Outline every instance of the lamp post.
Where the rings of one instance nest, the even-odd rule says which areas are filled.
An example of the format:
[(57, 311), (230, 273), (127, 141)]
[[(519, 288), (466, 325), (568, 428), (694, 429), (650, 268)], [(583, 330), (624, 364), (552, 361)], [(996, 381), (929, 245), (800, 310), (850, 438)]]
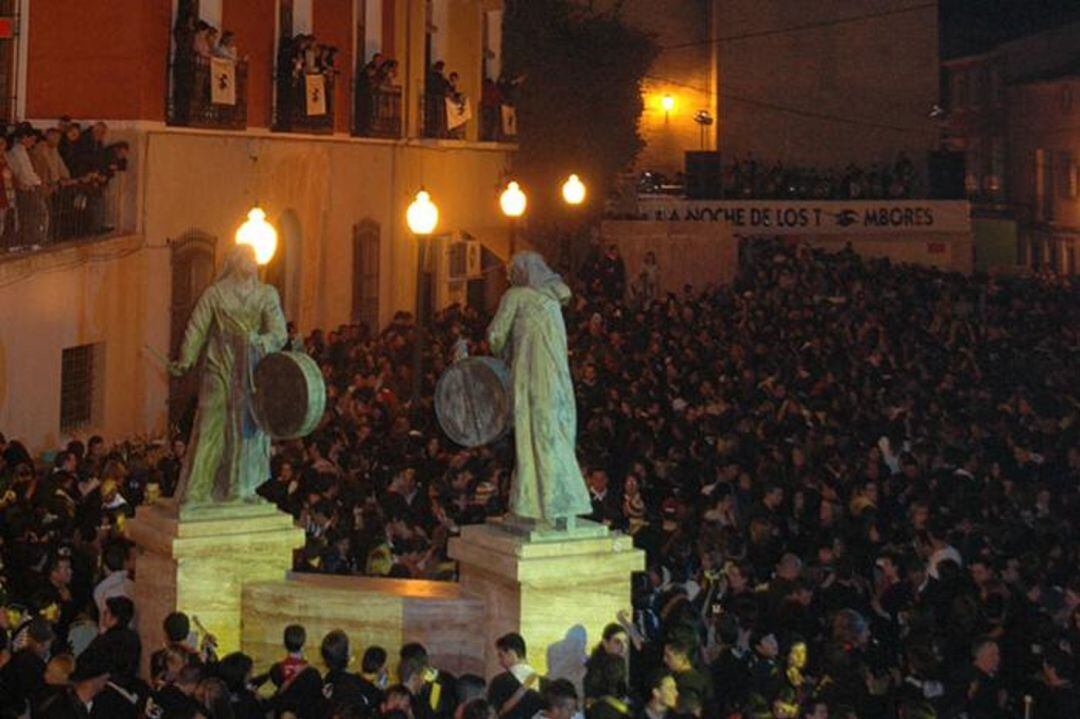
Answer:
[(500, 206), (503, 213), (510, 221), (510, 255), (512, 258), (516, 251), (517, 220), (525, 213), (527, 205), (527, 197), (516, 181), (510, 181), (500, 196)]
[(430, 194), (421, 188), (408, 207), (406, 214), (406, 221), (409, 228), (418, 241), (417, 254), (417, 267), (415, 301), (415, 330), (413, 364), (412, 404), (414, 411), (419, 407), (422, 391), (424, 320), (422, 313), (424, 298), (425, 263), (430, 237), (437, 226), (439, 217), (438, 207), (431, 201)]
[[(585, 200), (587, 193), (586, 187), (577, 174), (571, 174), (561, 186), (561, 192), (564, 202), (573, 209), (581, 205)], [(572, 268), (577, 268), (573, 255), (576, 244), (574, 237), (579, 229), (576, 218), (570, 224), (573, 230), (564, 235), (562, 242), (562, 261)]]
[(257, 264), (261, 266), (267, 265), (274, 257), (277, 247), (277, 233), (275, 229), (266, 219), (266, 213), (256, 204), (247, 215), (247, 220), (240, 226), (235, 235), (235, 243), (240, 244), (247, 244), (253, 247)]
[(670, 94), (665, 94), (661, 99), (661, 106), (665, 115), (665, 124), (668, 123), (670, 117), (670, 113), (675, 109), (675, 98)]
[(577, 174), (571, 174), (562, 185), (562, 195), (565, 202), (572, 206), (576, 206), (580, 205), (584, 202), (586, 195), (586, 187)]

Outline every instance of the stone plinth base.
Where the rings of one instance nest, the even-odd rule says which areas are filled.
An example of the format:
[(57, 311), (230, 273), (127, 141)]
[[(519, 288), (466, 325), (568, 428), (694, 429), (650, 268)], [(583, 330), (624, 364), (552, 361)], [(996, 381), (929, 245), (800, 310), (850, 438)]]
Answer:
[(166, 506), (139, 507), (135, 518), (127, 523), (128, 534), (137, 546), (135, 577), (135, 601), (143, 647), (144, 671), (149, 657), (164, 641), (162, 622), (167, 614), (178, 610), (197, 618), (206, 629), (218, 637), (219, 655), (240, 649), (241, 630), (241, 592), (247, 583), (283, 578), (291, 567), (293, 550), (304, 545), (304, 531), (293, 525), (292, 518), (268, 504), (216, 508), (209, 511), (186, 513), (178, 519), (175, 508)]
[(583, 526), (586, 536), (569, 535), (562, 539), (546, 535), (538, 541), (505, 530), (494, 524), (462, 527), (461, 536), (450, 540), (449, 555), (459, 563), (460, 587), (467, 594), (481, 598), (485, 608), (485, 621), (475, 629), (483, 641), (483, 676), (491, 676), (499, 671), (494, 648), (495, 639), (508, 632), (519, 632), (526, 640), (529, 663), (542, 674), (579, 680), (584, 656), (600, 638), (605, 625), (615, 620), (618, 610), (631, 608), (631, 573), (645, 569), (645, 553), (634, 548), (631, 537), (608, 535)]
[(483, 673), (483, 637), (477, 628), (484, 624), (484, 605), (479, 599), (464, 596), (457, 583), (337, 576), (293, 573), (284, 581), (266, 581), (247, 584), (243, 591), (242, 649), (254, 658), (257, 670), (261, 672), (283, 656), (282, 633), (287, 624), (298, 623), (306, 628), (308, 640), (306, 650), (307, 658), (321, 667), (317, 648), (325, 634), (339, 628), (350, 637), (352, 654), (355, 662), (349, 669), (359, 671), (359, 660), (364, 650), (373, 645), (383, 646), (393, 659), (405, 642), (423, 642), (435, 666), (456, 673)]

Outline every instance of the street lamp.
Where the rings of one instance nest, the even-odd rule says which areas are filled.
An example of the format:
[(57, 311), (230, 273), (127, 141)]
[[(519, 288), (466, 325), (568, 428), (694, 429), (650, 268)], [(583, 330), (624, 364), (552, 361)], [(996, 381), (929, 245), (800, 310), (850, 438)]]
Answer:
[(431, 235), (438, 224), (439, 214), (437, 206), (432, 202), (429, 193), (423, 189), (420, 189), (412, 203), (408, 207), (406, 215), (407, 224), (414, 235), (422, 237)]
[(527, 205), (527, 197), (516, 181), (510, 181), (500, 196), (500, 204), (502, 212), (510, 220), (510, 256), (512, 257), (516, 251), (516, 239), (517, 221), (525, 212)]
[(247, 244), (253, 247), (257, 264), (263, 266), (267, 265), (275, 255), (277, 246), (277, 233), (273, 226), (266, 220), (266, 213), (256, 204), (247, 215), (247, 220), (240, 226), (235, 235), (235, 243), (240, 244)]
[(424, 283), (426, 259), (430, 236), (437, 227), (439, 216), (438, 208), (431, 200), (429, 193), (421, 188), (414, 199), (407, 208), (406, 221), (409, 228), (418, 241), (415, 301), (415, 331), (413, 361), (412, 407), (414, 411), (418, 411), (422, 390), (424, 322), (425, 318), (421, 316), (424, 303)]
[(567, 204), (576, 206), (582, 204), (586, 196), (586, 188), (580, 179), (577, 174), (571, 174), (562, 186), (562, 195)]
[(665, 114), (665, 122), (667, 122), (670, 114), (675, 109), (675, 98), (670, 94), (664, 94), (661, 99), (661, 106)]

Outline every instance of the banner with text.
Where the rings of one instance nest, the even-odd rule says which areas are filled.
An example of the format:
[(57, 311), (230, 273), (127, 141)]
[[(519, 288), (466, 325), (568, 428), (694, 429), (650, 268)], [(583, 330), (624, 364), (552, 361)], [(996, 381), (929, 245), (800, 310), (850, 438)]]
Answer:
[(325, 94), (325, 78), (323, 74), (305, 74), (305, 80), (306, 102), (306, 114), (309, 116), (318, 116), (327, 114), (327, 104)]
[(212, 104), (236, 105), (235, 65), (234, 61), (222, 58), (212, 58), (210, 62), (211, 70), (211, 100)]
[(970, 233), (970, 204), (965, 201), (922, 200), (796, 201), (772, 200), (688, 200), (670, 197), (647, 197), (638, 199), (639, 211), (645, 219), (664, 222), (686, 221), (729, 225), (735, 235), (791, 235), (810, 234), (855, 235), (875, 233), (909, 234), (914, 233)]

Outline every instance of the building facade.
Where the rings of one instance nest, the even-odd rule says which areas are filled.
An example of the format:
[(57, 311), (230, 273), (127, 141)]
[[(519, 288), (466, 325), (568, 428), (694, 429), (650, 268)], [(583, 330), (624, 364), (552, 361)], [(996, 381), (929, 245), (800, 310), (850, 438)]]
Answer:
[(1077, 72), (1076, 58), (1080, 53), (1080, 25), (1075, 23), (1006, 42), (981, 54), (948, 59), (943, 62), (942, 145), (963, 159), (963, 188), (972, 203), (979, 269), (1050, 269), (1075, 275), (1077, 212), (1076, 190), (1077, 110), (1073, 105)]
[[(12, 73), (14, 115), (39, 127), (53, 126), (61, 116), (108, 123), (108, 139), (129, 142), (127, 168), (110, 186), (112, 232), (105, 236), (0, 257), (0, 426), (38, 449), (54, 448), (73, 437), (101, 433), (111, 440), (135, 434), (164, 435), (193, 390), (168, 378), (156, 356), (175, 352), (194, 301), (213, 277), (248, 209), (258, 203), (279, 230), (278, 250), (265, 277), (279, 288), (286, 315), (304, 332), (355, 321), (380, 326), (398, 311), (415, 309), (419, 244), (405, 224), (405, 210), (419, 189), (427, 189), (441, 212), (421, 294), (428, 309), (470, 297), (486, 298), (485, 280), (504, 281), (488, 268), (509, 250), (509, 227), (497, 204), (514, 144), (502, 124), (484, 123), (483, 78), (498, 79), (502, 2), (471, 0), (122, 0), (106, 3), (23, 0), (17, 5), (19, 36)], [(236, 57), (222, 64), (195, 53), (182, 25), (185, 13), (235, 37)], [(458, 127), (448, 127), (453, 109), (432, 103), (430, 69), (440, 59), (456, 75), (457, 89), (469, 102), (471, 116)], [(363, 71), (377, 53), (397, 66), (374, 83)], [(480, 261), (461, 263), (466, 243)], [(231, 88), (215, 88), (223, 71)]]

